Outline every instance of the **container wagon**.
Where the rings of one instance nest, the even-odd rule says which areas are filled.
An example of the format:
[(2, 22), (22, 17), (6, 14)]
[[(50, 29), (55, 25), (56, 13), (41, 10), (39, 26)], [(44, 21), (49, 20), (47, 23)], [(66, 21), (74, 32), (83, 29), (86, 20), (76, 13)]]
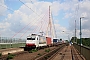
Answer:
[(52, 45), (51, 38), (50, 37), (46, 37), (47, 45), (47, 46), (51, 46)]
[(53, 39), (53, 45), (57, 45), (58, 41), (58, 39)]

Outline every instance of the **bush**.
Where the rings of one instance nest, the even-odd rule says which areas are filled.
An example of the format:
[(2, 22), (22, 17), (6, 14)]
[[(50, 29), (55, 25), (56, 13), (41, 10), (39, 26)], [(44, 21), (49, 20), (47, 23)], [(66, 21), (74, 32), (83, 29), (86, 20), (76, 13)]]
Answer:
[(35, 49), (33, 49), (28, 52), (30, 53), (37, 52), (39, 50)]
[(2, 53), (0, 53), (0, 58), (2, 55)]
[(50, 56), (45, 56), (44, 58), (47, 60)]
[(46, 49), (48, 50), (45, 50), (45, 52), (50, 52), (50, 49)]
[(39, 50), (35, 49), (32, 49), (32, 51), (37, 52)]
[(30, 53), (32, 53), (32, 50), (29, 50), (31, 51), (27, 51)]
[(13, 59), (15, 55), (10, 53), (8, 53), (7, 60)]

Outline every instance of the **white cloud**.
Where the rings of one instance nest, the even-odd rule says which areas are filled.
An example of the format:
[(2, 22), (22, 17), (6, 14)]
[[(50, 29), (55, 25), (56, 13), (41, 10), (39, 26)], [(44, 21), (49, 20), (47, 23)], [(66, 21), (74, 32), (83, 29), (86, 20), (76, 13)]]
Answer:
[(39, 0), (19, 0), (25, 3), (31, 2), (34, 3), (38, 1)]
[[(42, 27), (44, 31), (45, 31), (45, 30), (47, 26), (47, 24), (44, 28), (43, 25), (46, 25), (44, 24), (49, 23), (47, 22), (48, 18), (49, 14), (48, 16), (48, 12), (49, 8), (48, 10), (50, 4), (53, 4), (49, 2), (34, 2), (33, 4), (31, 3), (25, 3), (29, 8), (30, 6), (30, 9), (28, 8), (24, 5), (22, 5), (19, 9), (14, 11), (12, 14), (8, 14), (8, 16), (5, 20), (5, 22), (7, 22), (11, 25), (6, 29), (9, 29), (9, 32), (7, 32), (8, 34), (11, 30), (12, 31), (12, 35), (14, 35), (14, 33), (16, 33), (20, 30), (22, 30), (18, 33), (21, 34), (20, 36), (26, 32), (24, 31), (30, 32), (27, 34), (29, 34), (34, 31), (31, 30), (36, 30), (33, 32), (36, 32), (40, 30), (41, 26), (41, 24), (43, 24)], [(43, 22), (45, 23), (41, 23), (41, 21)], [(44, 20), (46, 21), (43, 21)]]
[[(88, 34), (90, 34), (90, 32), (88, 32), (90, 28), (89, 27), (90, 26), (89, 22), (90, 22), (90, 18), (89, 18), (90, 14), (89, 13), (90, 13), (90, 8), (89, 9), (90, 1), (89, 0), (83, 1), (78, 3), (79, 4), (79, 6), (77, 6), (78, 7), (78, 10), (75, 10), (75, 7), (74, 9), (73, 12), (75, 12), (76, 11), (76, 13), (78, 13), (78, 14), (76, 14), (76, 16), (73, 17), (71, 17), (71, 19), (70, 19), (70, 29), (73, 29), (74, 30), (75, 29), (75, 19), (77, 22), (76, 22), (77, 23), (77, 32), (78, 32), (78, 34), (77, 34), (78, 36), (77, 37), (79, 37), (79, 33), (80, 32), (79, 29), (80, 29), (80, 17), (86, 17), (81, 19), (82, 34), (83, 34), (83, 37), (86, 37), (87, 36), (89, 37)], [(73, 13), (71, 14), (72, 16), (75, 15), (75, 13)], [(77, 3), (74, 3), (77, 4)], [(89, 33), (87, 34), (87, 33)], [(75, 10), (75, 11), (74, 10)]]
[(7, 22), (3, 23), (0, 23), (0, 29), (5, 29), (9, 27), (11, 25)]
[[(49, 14), (48, 11), (49, 13), (48, 9), (49, 11), (49, 6), (51, 6), (51, 9), (54, 16), (58, 16), (61, 10), (63, 10), (65, 14), (66, 15), (62, 18), (66, 19), (69, 18), (70, 20), (69, 19), (70, 23), (70, 29), (68, 29), (65, 27), (61, 26), (58, 22), (60, 20), (56, 20), (55, 23), (56, 30), (58, 37), (61, 37), (62, 35), (62, 33), (60, 32), (64, 31), (70, 33), (72, 35), (75, 33), (73, 32), (75, 28), (74, 21), (76, 18), (77, 22), (77, 34), (79, 37), (78, 33), (79, 35), (79, 20), (80, 16), (90, 17), (88, 16), (90, 16), (89, 11), (90, 13), (90, 9), (89, 6), (90, 2), (89, 0), (87, 1), (78, 2), (78, 0), (65, 0), (65, 1), (61, 3), (60, 1), (60, 3), (57, 1), (52, 2), (54, 3), (41, 1), (35, 0), (20, 0), (23, 1), (28, 7), (24, 6), (26, 5), (22, 5), (19, 9), (14, 11), (13, 13), (9, 14), (8, 15), (7, 19), (6, 17), (3, 24), (1, 21), (0, 26), (0, 28), (5, 27), (3, 28), (7, 30), (2, 31), (7, 33), (12, 32), (12, 36), (13, 35), (24, 27), (25, 27), (24, 31), (22, 31), (18, 34), (21, 35), (28, 29), (28, 33), (25, 34), (27, 35), (32, 32), (32, 30), (36, 32), (40, 30), (41, 26), (41, 25), (42, 23), (43, 25), (42, 26), (44, 26), (45, 25), (45, 26), (46, 27), (42, 27), (42, 28), (45, 32), (45, 30), (47, 26), (48, 25), (46, 25), (45, 24), (48, 23), (47, 21), (48, 19)], [(85, 30), (89, 30), (90, 28), (89, 29), (90, 23), (89, 25), (90, 19), (90, 18), (88, 19), (82, 19), (82, 27), (84, 35), (86, 33), (90, 33)], [(0, 9), (0, 15), (6, 14), (4, 13), (7, 9), (1, 6), (0, 7), (3, 9)], [(4, 3), (4, 2), (5, 1), (1, 0), (0, 1), (2, 1), (3, 5), (3, 6), (7, 7)], [(77, 13), (75, 17), (75, 15), (76, 11)], [(44, 17), (42, 20), (43, 15)], [(79, 5), (79, 9), (78, 7)], [(76, 9), (77, 7), (77, 11)], [(44, 22), (44, 24), (43, 24), (43, 22)], [(8, 31), (10, 32), (7, 32)]]
[(53, 2), (51, 6), (52, 12), (56, 17), (58, 15), (60, 10), (61, 10), (61, 5), (58, 1), (54, 1), (56, 2)]
[(6, 9), (7, 7), (4, 2), (4, 0), (0, 0), (0, 16), (5, 16), (6, 14), (4, 13), (8, 10)]
[[(60, 38), (64, 40), (65, 40), (72, 37), (73, 33), (70, 31), (66, 29), (68, 28), (60, 26), (60, 24), (55, 24), (56, 33), (58, 38), (60, 39)], [(69, 37), (68, 38), (68, 36), (69, 36)]]

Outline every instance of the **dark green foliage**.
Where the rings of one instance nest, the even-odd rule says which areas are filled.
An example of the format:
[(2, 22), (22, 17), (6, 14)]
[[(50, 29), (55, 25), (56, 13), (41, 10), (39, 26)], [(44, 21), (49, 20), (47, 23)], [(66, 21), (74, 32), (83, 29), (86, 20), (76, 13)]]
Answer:
[(10, 53), (8, 53), (7, 60), (13, 59), (15, 55)]
[(2, 55), (2, 53), (0, 53), (0, 58)]
[(46, 56), (43, 58), (47, 59), (51, 56)]
[(32, 53), (33, 53), (31, 49), (30, 51), (27, 52)]
[(80, 44), (80, 39), (77, 39), (77, 43)]
[(71, 40), (71, 42), (74, 42), (74, 37), (72, 37)]
[(37, 52), (39, 50), (35, 49), (33, 49), (28, 52), (30, 53)]
[[(90, 38), (82, 38), (82, 44), (86, 46), (90, 47)], [(77, 43), (80, 44), (81, 44), (80, 41), (80, 39), (77, 39)]]
[(45, 52), (50, 52), (50, 49), (46, 49)]
[(82, 44), (86, 46), (90, 47), (90, 38), (83, 38), (82, 40)]
[(49, 57), (47, 56), (43, 57), (46, 59)]
[[(82, 39), (82, 43), (85, 47), (86, 46), (90, 47), (90, 38), (82, 38), (81, 41)], [(77, 43), (77, 44), (81, 44), (81, 43), (80, 39), (77, 39), (76, 37)], [(72, 37), (71, 41), (74, 42), (75, 42), (74, 39), (75, 41), (75, 37)]]

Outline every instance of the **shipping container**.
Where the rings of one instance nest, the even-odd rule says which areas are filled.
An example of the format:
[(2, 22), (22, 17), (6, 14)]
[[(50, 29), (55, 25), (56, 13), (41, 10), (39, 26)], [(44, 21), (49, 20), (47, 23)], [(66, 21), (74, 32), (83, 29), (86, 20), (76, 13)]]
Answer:
[(52, 43), (51, 42), (51, 38), (50, 37), (46, 37), (47, 45), (51, 45)]
[(46, 38), (44, 36), (40, 36), (39, 34), (39, 44), (43, 44), (46, 43)]
[(58, 39), (53, 39), (53, 43), (59, 42), (58, 41)]
[(47, 45), (46, 38), (45, 36), (40, 36), (39, 34), (39, 46), (46, 46)]

